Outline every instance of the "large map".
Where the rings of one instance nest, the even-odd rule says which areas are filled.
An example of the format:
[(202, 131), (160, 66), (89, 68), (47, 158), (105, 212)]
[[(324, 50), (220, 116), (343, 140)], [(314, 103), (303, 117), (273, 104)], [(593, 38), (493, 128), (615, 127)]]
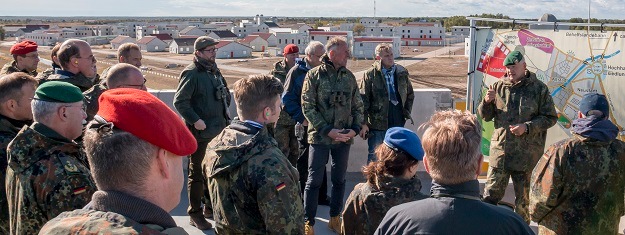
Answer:
[[(557, 125), (549, 131), (547, 145), (571, 135), (569, 130), (572, 121), (576, 118), (580, 100), (585, 93), (595, 92), (604, 94), (608, 97), (611, 107), (610, 120), (618, 126), (620, 130), (619, 138), (625, 141), (625, 133), (623, 129), (625, 122), (625, 44), (625, 31), (615, 31), (531, 30), (496, 30), (482, 29), (477, 32), (477, 48), (474, 58), (476, 62), (476, 72), (473, 89), (473, 94), (480, 94), (473, 100), (475, 109), (487, 87), (502, 77), (505, 73), (505, 68), (502, 64), (507, 54), (513, 50), (520, 50), (525, 56), (528, 70), (535, 72), (538, 78), (548, 86), (555, 104), (558, 115)], [(492, 122), (483, 122), (484, 129), (482, 150), (487, 156), (493, 128)]]

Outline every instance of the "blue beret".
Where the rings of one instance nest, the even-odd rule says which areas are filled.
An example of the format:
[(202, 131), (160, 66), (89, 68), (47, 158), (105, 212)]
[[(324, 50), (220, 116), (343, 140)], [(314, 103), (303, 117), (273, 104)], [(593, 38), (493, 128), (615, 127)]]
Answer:
[(583, 96), (583, 97), (579, 105), (579, 111), (583, 114), (587, 116), (589, 111), (593, 110), (597, 110), (602, 112), (603, 113), (603, 117), (609, 117), (609, 111), (610, 113), (608, 101), (605, 95), (603, 95), (596, 93), (588, 93)]
[(387, 130), (383, 143), (392, 149), (396, 150), (400, 150), (407, 153), (415, 159), (421, 161), (424, 155), (424, 151), (420, 140), (418, 136), (412, 131), (406, 128), (400, 127), (394, 127)]
[(35, 93), (34, 99), (51, 102), (60, 103), (73, 103), (78, 102), (83, 100), (83, 95), (81, 91), (78, 87), (67, 82), (57, 81), (50, 81), (42, 84), (38, 87)]

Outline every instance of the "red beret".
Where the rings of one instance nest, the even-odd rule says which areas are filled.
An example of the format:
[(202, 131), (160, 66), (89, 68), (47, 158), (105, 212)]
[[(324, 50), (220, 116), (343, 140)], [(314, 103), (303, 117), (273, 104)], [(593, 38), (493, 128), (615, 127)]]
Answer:
[(297, 45), (293, 44), (289, 44), (284, 48), (283, 55), (285, 55), (295, 53), (299, 53), (299, 49)]
[(99, 109), (97, 115), (114, 124), (115, 127), (130, 133), (154, 145), (180, 156), (186, 156), (195, 152), (197, 148), (197, 142), (178, 115), (171, 110), (167, 105), (151, 94), (145, 91), (129, 88), (118, 88), (105, 91), (99, 98)]
[(37, 51), (38, 45), (34, 42), (29, 40), (25, 40), (25, 41), (20, 42), (13, 45), (10, 49), (10, 54), (15, 55), (24, 55), (31, 52)]

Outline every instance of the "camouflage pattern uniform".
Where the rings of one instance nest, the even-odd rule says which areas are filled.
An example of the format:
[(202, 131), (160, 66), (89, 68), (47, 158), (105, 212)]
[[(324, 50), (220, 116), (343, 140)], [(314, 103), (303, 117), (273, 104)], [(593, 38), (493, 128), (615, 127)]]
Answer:
[(7, 162), (7, 148), (9, 144), (15, 137), (18, 133), (23, 125), (27, 125), (27, 122), (22, 122), (10, 119), (0, 114), (0, 234), (9, 234), (10, 227), (9, 222), (9, 213), (5, 185), (6, 171), (8, 163)]
[[(282, 109), (279, 118), (273, 131), (273, 135), (277, 142), (280, 149), (287, 158), (292, 165), (296, 166), (299, 155), (299, 147), (297, 137), (295, 134), (295, 120), (287, 113), (285, 109)], [(279, 79), (285, 85), (287, 75), (289, 71), (292, 67), (288, 67), (284, 59), (279, 61), (274, 64), (274, 69), (269, 73), (274, 77)]]
[(625, 143), (616, 139), (606, 142), (593, 139), (574, 134), (572, 138), (566, 139), (552, 145), (541, 158), (533, 172), (529, 209), (532, 219), (539, 223), (539, 234), (618, 234), (619, 220), (624, 213), (625, 165)]
[[(478, 113), (486, 121), (494, 120), (495, 129), (491, 138), (488, 175), (484, 195), (484, 201), (496, 205), (503, 197), (510, 178), (512, 178), (515, 194), (515, 210), (529, 224), (529, 216), (528, 211), (530, 179), (531, 172), (544, 150), (547, 130), (556, 123), (557, 116), (554, 104), (547, 86), (536, 78), (535, 74), (526, 70), (526, 77), (514, 85), (509, 79), (501, 79), (492, 85), (496, 93), (496, 99), (490, 103), (486, 103), (483, 99), (478, 108)], [(513, 135), (508, 126), (525, 122), (527, 126), (527, 132), (519, 136)]]
[(69, 72), (63, 71), (57, 71), (57, 73), (49, 76), (44, 80), (40, 80), (40, 84), (44, 83), (44, 82), (56, 80), (70, 83), (80, 88), (81, 92), (84, 92), (100, 82), (99, 75), (98, 77), (97, 75), (95, 79), (88, 78), (81, 73), (73, 75), (74, 76), (68, 76)]
[(99, 109), (99, 104), (98, 100), (101, 94), (108, 89), (106, 85), (104, 84), (97, 84), (91, 88), (83, 93), (84, 97), (84, 103), (86, 107), (86, 112), (87, 116), (86, 121), (88, 122), (92, 120), (97, 113)]
[(384, 175), (376, 177), (376, 182), (369, 182), (357, 184), (347, 200), (345, 209), (343, 212), (343, 219), (342, 234), (349, 234), (360, 235), (373, 234), (389, 209), (397, 205), (426, 198), (426, 196), (420, 193), (421, 183), (418, 178), (406, 179)]
[(85, 206), (91, 199), (91, 195), (95, 192), (96, 188), (88, 167), (85, 154), (80, 146), (74, 142), (66, 139), (48, 127), (40, 123), (35, 123), (28, 127), (24, 127), (18, 134), (8, 147), (8, 164), (6, 182), (9, 206), (11, 234), (36, 234), (45, 223), (63, 212), (81, 208)]
[(19, 69), (17, 66), (17, 62), (14, 60), (12, 60), (12, 61), (4, 65), (0, 71), (0, 77), (4, 75), (6, 75), (17, 72), (23, 72), (28, 74), (34, 77), (36, 77), (38, 73), (35, 69), (35, 71), (19, 70)]
[(149, 202), (122, 192), (112, 191), (97, 191), (93, 196), (92, 201), (85, 208), (61, 213), (60, 215), (46, 223), (39, 233), (43, 235), (91, 234), (123, 234), (136, 235), (175, 234), (184, 235), (188, 234), (181, 227), (177, 227), (175, 222), (169, 214), (161, 208)]
[(280, 151), (275, 140), (269, 136), (266, 128), (260, 129), (249, 124), (238, 120), (233, 120), (231, 125), (225, 128), (209, 145), (209, 151), (203, 163), (204, 174), (208, 177), (208, 186), (214, 214), (216, 234), (304, 234), (303, 211), (298, 186), (298, 175), (297, 171)]

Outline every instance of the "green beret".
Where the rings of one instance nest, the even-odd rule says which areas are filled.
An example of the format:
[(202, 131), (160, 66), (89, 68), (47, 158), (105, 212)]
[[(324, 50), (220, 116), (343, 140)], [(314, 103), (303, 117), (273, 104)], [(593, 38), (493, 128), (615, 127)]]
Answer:
[(195, 42), (194, 43), (194, 49), (197, 50), (201, 50), (209, 46), (215, 45), (219, 43), (219, 41), (207, 36), (202, 36), (198, 38), (197, 38)]
[(38, 87), (35, 93), (34, 99), (51, 102), (62, 103), (73, 103), (77, 102), (82, 101), (84, 97), (80, 89), (76, 86), (66, 82), (56, 81), (50, 81), (44, 83)]
[(515, 50), (515, 51), (510, 52), (506, 57), (503, 63), (504, 66), (512, 65), (517, 63), (523, 60), (523, 56), (521, 52)]

